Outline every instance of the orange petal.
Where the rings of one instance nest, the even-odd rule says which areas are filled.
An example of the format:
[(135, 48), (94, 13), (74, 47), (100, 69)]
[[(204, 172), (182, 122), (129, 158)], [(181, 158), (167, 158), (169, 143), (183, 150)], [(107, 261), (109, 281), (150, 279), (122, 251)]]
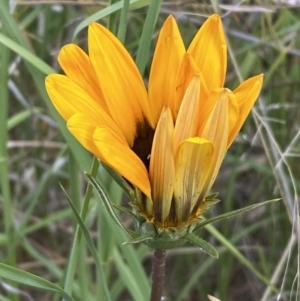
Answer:
[(198, 201), (202, 201), (207, 191), (205, 189), (211, 167), (214, 150), (213, 144), (205, 139), (197, 137), (193, 138), (190, 138), (182, 142), (179, 146), (175, 161), (175, 170), (176, 168), (175, 177), (174, 193), (177, 217), (179, 222), (187, 221), (191, 212)]
[(205, 21), (196, 35), (188, 49), (188, 53), (192, 55), (195, 61), (206, 80), (208, 89), (210, 91), (214, 90), (214, 89), (223, 87), (225, 79), (226, 74), (227, 62), (227, 46), (220, 16), (216, 15), (213, 15)]
[[(200, 114), (201, 118), (201, 119), (199, 123), (199, 129), (198, 133), (202, 132), (206, 124), (209, 117), (214, 109), (216, 104), (219, 100), (221, 91), (224, 91), (224, 87), (223, 89), (218, 89), (210, 93), (210, 96), (206, 100), (204, 104), (202, 102)], [(235, 95), (228, 89), (226, 89), (226, 94), (228, 98), (228, 113), (229, 129), (232, 129), (236, 124), (238, 120), (239, 116), (239, 108)]]
[(81, 112), (91, 116), (91, 118), (97, 118), (97, 113), (102, 110), (98, 103), (84, 90), (76, 83), (66, 76), (57, 74), (52, 74), (46, 77), (46, 88), (49, 96), (53, 104), (62, 117), (66, 120), (76, 113)]
[(199, 67), (196, 64), (193, 58), (190, 54), (186, 53), (183, 58), (178, 74), (176, 80), (176, 88), (174, 106), (174, 110), (175, 114), (174, 119), (176, 119), (181, 104), (188, 87), (192, 79), (196, 74), (200, 77), (201, 89), (200, 99), (206, 100), (205, 99), (207, 98), (208, 94), (207, 88), (204, 77), (200, 71)]
[(235, 126), (231, 129), (228, 141), (228, 148), (229, 148), (244, 123), (252, 108), (261, 90), (263, 82), (263, 74), (261, 74), (248, 79), (239, 85), (239, 87), (233, 92), (237, 100), (239, 108), (239, 117), (237, 122)]
[(239, 119), (240, 114), (238, 102), (236, 98), (234, 93), (228, 89), (226, 89), (226, 94), (228, 98), (228, 117), (229, 125), (228, 130), (229, 136), (230, 138), (230, 133), (231, 131), (236, 125)]
[(94, 69), (87, 54), (80, 48), (74, 44), (70, 44), (63, 47), (59, 53), (58, 60), (60, 65), (64, 71), (66, 75), (83, 89), (89, 93), (93, 99), (99, 103), (101, 107), (107, 110), (107, 107), (105, 102), (101, 91), (97, 81), (97, 77)]
[(162, 27), (156, 46), (151, 68), (149, 80), (149, 95), (151, 111), (154, 121), (158, 120), (162, 109), (164, 105), (168, 105), (172, 111), (173, 117), (175, 117), (174, 110), (174, 97), (176, 85), (176, 78), (183, 56), (185, 52), (185, 48), (177, 25), (175, 19), (170, 15)]
[(174, 166), (173, 147), (173, 138), (174, 126), (171, 111), (169, 107), (165, 106), (158, 122), (153, 142), (150, 163), (150, 169), (149, 173), (152, 192), (153, 208), (155, 221), (162, 224), (168, 216), (170, 211), (171, 202), (173, 194), (173, 186), (175, 170)]
[(101, 154), (100, 153), (93, 140), (93, 133), (96, 127), (94, 124), (92, 124), (86, 116), (80, 113), (76, 114), (75, 114), (68, 120), (67, 125), (68, 129), (85, 148), (92, 153), (98, 158), (102, 160)]
[(89, 27), (88, 45), (90, 58), (98, 78), (98, 82), (107, 104), (110, 114), (123, 132), (129, 144), (132, 145), (136, 134), (136, 124), (139, 122), (144, 122), (144, 117), (147, 118), (151, 126), (154, 124), (150, 118), (150, 114), (147, 93), (141, 76), (134, 62), (128, 52), (116, 37), (104, 27), (96, 23), (92, 23)]
[(110, 116), (106, 113), (103, 109), (89, 94), (73, 81), (66, 76), (57, 74), (52, 74), (46, 77), (46, 88), (49, 96), (53, 104), (61, 116), (66, 120), (67, 120), (72, 116), (77, 113), (81, 113), (85, 115), (87, 120), (92, 124), (96, 126), (104, 125), (109, 128), (110, 128), (119, 136), (124, 140), (125, 139), (122, 133)]
[(200, 117), (199, 111), (200, 113), (200, 76), (194, 76), (188, 87), (181, 105), (176, 122), (175, 126), (174, 139), (174, 149), (176, 150), (181, 141), (185, 140), (192, 137), (196, 136), (198, 128), (198, 121)]
[(207, 185), (206, 189), (209, 190), (214, 182), (218, 172), (227, 150), (227, 144), (229, 132), (229, 125), (228, 102), (229, 102), (228, 91), (227, 89), (223, 89), (217, 93), (216, 92), (218, 100), (205, 126), (203, 131), (200, 135), (204, 138), (208, 140), (213, 143), (214, 149), (214, 153), (212, 159), (212, 163)]
[(147, 171), (144, 165), (137, 155), (129, 148), (129, 146), (122, 142), (117, 135), (108, 129), (104, 128), (98, 128), (94, 131), (93, 138), (94, 142), (100, 153), (102, 160), (121, 175), (125, 178), (131, 183), (142, 191), (145, 195), (151, 199), (151, 193), (150, 184)]

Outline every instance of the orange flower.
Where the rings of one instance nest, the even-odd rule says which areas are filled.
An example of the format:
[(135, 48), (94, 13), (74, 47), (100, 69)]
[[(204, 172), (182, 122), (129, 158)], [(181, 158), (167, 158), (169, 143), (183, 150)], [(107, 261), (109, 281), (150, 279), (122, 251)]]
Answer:
[(203, 24), (187, 50), (184, 45), (175, 20), (172, 16), (167, 19), (161, 30), (156, 47), (150, 73), (148, 91), (136, 66), (128, 52), (115, 36), (102, 26), (96, 23), (90, 24), (88, 32), (88, 42), (89, 56), (73, 43), (63, 47), (59, 54), (58, 60), (66, 75), (51, 74), (46, 79), (47, 91), (55, 107), (66, 121), (69, 129), (82, 145), (102, 161), (115, 170), (136, 188), (137, 196), (135, 206), (146, 219), (161, 228), (176, 227), (188, 224), (199, 217), (207, 206), (206, 196), (216, 177), (227, 150), (238, 133), (255, 102), (261, 89), (263, 78), (263, 74), (247, 79), (233, 92), (223, 87), (226, 75), (227, 49), (221, 21), (219, 15), (213, 15)]

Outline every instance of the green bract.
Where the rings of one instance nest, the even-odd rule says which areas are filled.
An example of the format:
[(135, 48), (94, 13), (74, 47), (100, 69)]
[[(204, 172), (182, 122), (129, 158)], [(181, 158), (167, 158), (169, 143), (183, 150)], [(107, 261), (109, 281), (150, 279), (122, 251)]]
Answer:
[[(131, 200), (132, 211), (131, 211), (124, 207), (115, 205), (109, 201), (101, 185), (90, 175), (86, 174), (90, 183), (96, 190), (109, 214), (118, 225), (122, 229), (128, 233), (132, 238), (127, 241), (123, 244), (143, 243), (152, 248), (165, 250), (181, 246), (185, 243), (189, 242), (197, 246), (204, 252), (213, 257), (218, 258), (218, 253), (213, 246), (195, 234), (195, 231), (213, 222), (227, 218), (279, 200), (279, 199), (270, 200), (220, 215), (210, 219), (206, 219), (201, 215), (198, 220), (194, 220), (188, 224), (177, 227), (169, 227), (167, 228), (161, 227), (153, 223), (149, 220), (140, 212), (135, 204), (136, 203), (136, 199), (139, 195), (138, 191), (134, 191), (121, 177), (107, 166), (103, 166), (122, 188)], [(114, 207), (126, 213), (132, 217), (134, 222), (135, 231), (124, 227), (124, 226), (114, 211)], [(206, 211), (211, 206), (220, 201), (214, 198), (218, 195), (215, 193), (205, 198), (204, 202)]]

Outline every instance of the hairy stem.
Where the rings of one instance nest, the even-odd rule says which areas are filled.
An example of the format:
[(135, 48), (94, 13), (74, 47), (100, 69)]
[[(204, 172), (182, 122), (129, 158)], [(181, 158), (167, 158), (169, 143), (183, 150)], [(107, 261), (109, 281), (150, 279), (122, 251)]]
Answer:
[(164, 277), (165, 261), (166, 250), (155, 249), (154, 252), (153, 256), (152, 269), (152, 284), (150, 301), (161, 301), (162, 295)]

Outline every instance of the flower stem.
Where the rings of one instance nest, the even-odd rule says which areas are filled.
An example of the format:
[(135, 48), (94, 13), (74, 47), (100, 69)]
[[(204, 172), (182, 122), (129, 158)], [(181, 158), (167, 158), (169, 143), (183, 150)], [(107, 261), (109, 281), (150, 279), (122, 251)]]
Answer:
[(163, 284), (164, 277), (165, 261), (166, 250), (155, 249), (154, 252), (153, 256), (152, 269), (152, 284), (150, 301), (161, 301), (162, 296)]

